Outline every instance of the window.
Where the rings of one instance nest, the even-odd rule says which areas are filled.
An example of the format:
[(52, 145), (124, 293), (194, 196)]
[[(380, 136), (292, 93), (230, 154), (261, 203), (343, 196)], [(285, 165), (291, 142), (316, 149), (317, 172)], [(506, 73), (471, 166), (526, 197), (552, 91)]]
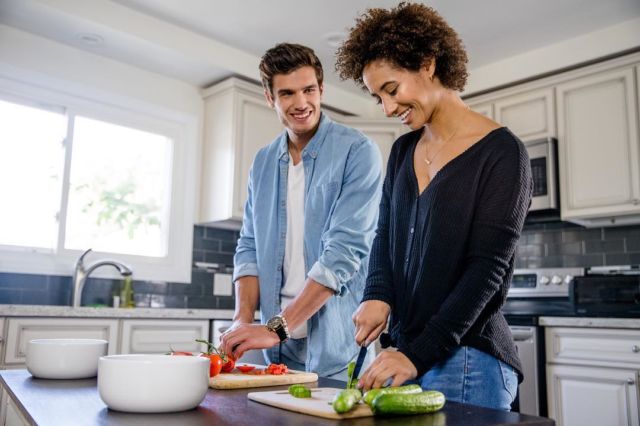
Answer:
[(76, 103), (62, 95), (59, 103), (49, 103), (0, 91), (0, 116), (3, 124), (0, 128), (0, 195), (3, 207), (0, 211), (0, 271), (31, 273), (72, 275), (75, 259), (88, 248), (94, 249), (89, 261), (110, 256), (131, 265), (136, 279), (189, 282), (190, 276), (193, 204), (195, 191), (193, 174), (186, 176), (188, 158), (185, 140), (188, 135), (195, 138), (195, 122), (169, 120), (149, 114), (82, 100)]

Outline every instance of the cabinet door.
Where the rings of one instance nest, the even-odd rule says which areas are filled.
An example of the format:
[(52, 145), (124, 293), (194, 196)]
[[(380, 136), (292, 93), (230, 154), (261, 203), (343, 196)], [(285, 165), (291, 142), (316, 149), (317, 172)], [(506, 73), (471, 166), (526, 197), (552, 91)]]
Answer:
[(638, 375), (636, 370), (632, 370), (590, 367), (582, 367), (563, 365), (547, 365), (547, 377), (549, 416), (556, 420), (557, 426), (607, 425), (614, 426), (639, 426), (638, 396), (637, 385)]
[(563, 220), (639, 213), (640, 185), (638, 139), (638, 115), (634, 82), (633, 68), (629, 67), (586, 76), (557, 86), (557, 99), (559, 138), (559, 152), (561, 187), (561, 207)]
[(234, 191), (232, 217), (242, 220), (244, 208), (247, 198), (247, 189), (249, 174), (254, 158), (259, 149), (273, 141), (276, 136), (282, 132), (283, 127), (278, 118), (276, 112), (267, 105), (264, 97), (242, 92), (237, 94), (236, 127), (236, 137)]
[(523, 140), (533, 140), (546, 137), (556, 137), (556, 128), (553, 93), (553, 88), (545, 88), (500, 98), (494, 102), (495, 120), (501, 124), (508, 127), (516, 135)]
[(489, 118), (494, 119), (494, 107), (493, 103), (489, 102), (483, 102), (481, 103), (477, 103), (475, 104), (471, 103), (469, 104), (469, 108), (474, 111), (486, 116)]
[(7, 323), (7, 341), (4, 362), (7, 367), (15, 367), (26, 362), (26, 350), (28, 342), (33, 339), (62, 338), (80, 338), (103, 339), (108, 341), (108, 354), (117, 354), (117, 340), (118, 320), (74, 318), (43, 318), (8, 318)]
[(209, 320), (123, 320), (122, 325), (121, 353), (143, 353), (147, 354), (160, 353), (168, 353), (171, 349), (182, 351), (205, 351), (204, 345), (197, 343), (194, 339), (207, 339), (209, 335)]

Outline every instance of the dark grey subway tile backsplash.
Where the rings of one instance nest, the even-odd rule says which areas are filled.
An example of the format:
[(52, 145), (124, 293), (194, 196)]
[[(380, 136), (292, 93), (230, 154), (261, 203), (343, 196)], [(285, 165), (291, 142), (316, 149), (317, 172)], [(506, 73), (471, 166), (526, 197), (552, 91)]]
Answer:
[[(516, 251), (516, 268), (567, 267), (583, 267), (609, 265), (640, 264), (640, 225), (610, 228), (598, 228), (588, 229), (565, 222), (526, 225), (519, 241)], [(234, 296), (213, 296), (214, 275), (210, 272), (193, 266), (190, 284), (166, 282), (134, 281), (135, 304), (140, 307), (153, 307), (211, 309), (234, 309)], [(22, 304), (71, 305), (71, 276), (50, 276), (30, 274), (0, 273), (0, 304)], [(238, 231), (200, 226), (194, 226), (193, 262), (217, 263), (223, 266), (232, 266)], [(83, 305), (111, 305), (112, 297), (119, 288), (121, 280), (90, 278), (85, 287)]]

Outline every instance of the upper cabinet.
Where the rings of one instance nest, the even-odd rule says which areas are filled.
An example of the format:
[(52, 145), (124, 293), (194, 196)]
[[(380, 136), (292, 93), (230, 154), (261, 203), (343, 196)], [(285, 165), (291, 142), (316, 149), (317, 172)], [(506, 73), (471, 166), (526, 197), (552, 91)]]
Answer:
[(274, 110), (267, 105), (262, 89), (258, 86), (235, 78), (230, 78), (204, 91), (204, 133), (202, 175), (202, 191), (199, 222), (207, 222), (222, 221), (230, 219), (241, 220), (246, 199), (249, 172), (255, 155), (260, 148), (267, 145), (281, 132), (283, 128)]
[(466, 99), (469, 108), (488, 116), (508, 127), (524, 141), (547, 137), (557, 137), (561, 217), (564, 220), (590, 227), (619, 225), (640, 223), (640, 150), (638, 105), (640, 93), (637, 83), (640, 78), (640, 54), (636, 53), (497, 91)]
[(552, 88), (542, 88), (544, 89), (535, 90), (508, 96), (495, 101), (494, 106), (496, 121), (508, 127), (512, 132), (520, 137), (524, 141), (556, 136), (556, 125), (554, 109), (554, 97)]
[(629, 66), (582, 77), (557, 85), (557, 95), (559, 134), (559, 146), (562, 218), (586, 225), (595, 224), (601, 225), (612, 221), (629, 221), (635, 218), (624, 216), (640, 214), (640, 189), (637, 93), (634, 82), (634, 67)]
[(515, 134), (524, 141), (556, 136), (556, 123), (555, 118), (553, 89), (546, 87), (541, 89), (522, 91), (515, 90), (502, 92), (500, 96), (490, 100), (472, 101), (467, 102), (471, 109), (490, 118), (507, 127)]

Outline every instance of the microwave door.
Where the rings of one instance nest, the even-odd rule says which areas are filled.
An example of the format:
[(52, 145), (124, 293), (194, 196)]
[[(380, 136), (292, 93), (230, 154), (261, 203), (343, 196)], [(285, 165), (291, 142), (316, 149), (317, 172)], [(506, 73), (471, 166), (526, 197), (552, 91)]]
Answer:
[(531, 162), (531, 169), (534, 187), (531, 207), (530, 211), (554, 209), (558, 208), (556, 189), (556, 161), (553, 140), (549, 139), (545, 139), (537, 142), (530, 142), (526, 144), (527, 151)]

